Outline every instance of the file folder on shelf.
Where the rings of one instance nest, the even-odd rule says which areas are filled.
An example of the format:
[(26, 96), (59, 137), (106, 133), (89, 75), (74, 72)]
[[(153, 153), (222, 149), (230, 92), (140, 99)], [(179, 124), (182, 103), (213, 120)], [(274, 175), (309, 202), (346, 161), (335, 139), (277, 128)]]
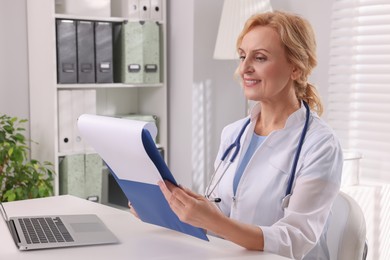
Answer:
[(112, 23), (108, 22), (95, 22), (95, 42), (96, 76), (96, 83), (113, 83), (113, 51), (112, 46), (113, 48), (112, 41)]
[(101, 158), (98, 154), (94, 153), (90, 154), (86, 154), (84, 155), (85, 161), (84, 160), (85, 166), (85, 192), (86, 198), (91, 197), (97, 197), (97, 201), (101, 201), (102, 196), (103, 178), (103, 162)]
[(94, 41), (94, 25), (92, 21), (77, 21), (77, 43), (78, 65), (78, 83), (95, 83), (95, 64)]
[(154, 21), (162, 21), (163, 19), (162, 5), (162, 1), (160, 0), (150, 0), (151, 2), (150, 19)]
[(72, 115), (72, 122), (71, 126), (72, 130), (72, 152), (84, 153), (84, 145), (77, 126), (77, 119), (81, 114), (86, 113), (84, 110), (84, 90), (71, 90), (71, 106), (67, 108), (64, 108), (70, 110)]
[(116, 24), (114, 30), (115, 46), (116, 72), (115, 77), (118, 82), (133, 84), (154, 84), (160, 82), (160, 26), (157, 22), (147, 21), (145, 22), (125, 22), (122, 24)]
[(81, 153), (93, 151), (91, 147), (82, 140), (77, 125), (77, 120), (80, 115), (85, 113), (92, 114), (96, 114), (96, 90), (92, 89), (86, 90), (58, 90), (58, 132), (59, 152), (63, 154), (72, 153), (76, 152)]
[(145, 21), (150, 19), (150, 12), (151, 14), (150, 7), (150, 0), (139, 0), (140, 10), (140, 20)]
[(79, 130), (83, 137), (97, 152), (102, 158), (108, 167), (129, 201), (131, 202), (141, 220), (148, 223), (157, 225), (188, 234), (204, 240), (209, 240), (203, 229), (181, 222), (177, 215), (173, 212), (157, 184), (159, 180), (167, 180), (177, 185), (173, 176), (160, 154), (152, 138), (158, 133), (155, 124), (140, 121), (93, 115), (87, 115), (85, 114), (79, 117), (78, 124)]
[(128, 0), (128, 18), (131, 20), (139, 20), (140, 16), (140, 5), (139, 1), (141, 0)]
[(102, 197), (102, 180), (103, 164), (102, 160), (98, 154), (73, 154), (62, 157), (59, 164), (60, 190), (60, 194), (68, 194), (83, 198), (93, 197), (98, 199), (98, 202)]
[(114, 52), (115, 50), (116, 66), (115, 73), (116, 81), (129, 84), (139, 84), (143, 83), (143, 53), (142, 41), (143, 43), (142, 34), (142, 24), (138, 22), (125, 22), (122, 24), (115, 24), (114, 32), (115, 38), (114, 46), (115, 46)]
[(56, 19), (56, 33), (57, 55), (57, 83), (77, 83), (77, 70), (76, 31), (76, 22), (72, 20), (68, 20)]
[(59, 152), (65, 153), (73, 151), (73, 131), (72, 127), (73, 123), (72, 111), (71, 107), (72, 103), (72, 95), (71, 90), (59, 90), (58, 93), (58, 131), (59, 141), (58, 139)]
[(74, 154), (63, 157), (59, 164), (59, 168), (60, 188), (59, 192), (62, 196), (62, 194), (68, 194), (76, 196), (82, 198), (86, 198), (85, 191), (85, 171), (84, 154)]
[(145, 23), (143, 26), (143, 51), (144, 73), (144, 77), (143, 82), (148, 84), (158, 83), (160, 82), (160, 46), (160, 31), (159, 24), (155, 22), (150, 21)]

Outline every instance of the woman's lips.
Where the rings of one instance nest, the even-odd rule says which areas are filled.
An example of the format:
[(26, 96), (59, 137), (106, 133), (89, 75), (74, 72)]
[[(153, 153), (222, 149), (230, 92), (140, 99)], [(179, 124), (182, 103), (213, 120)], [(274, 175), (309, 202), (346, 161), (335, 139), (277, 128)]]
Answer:
[(243, 81), (245, 86), (252, 86), (257, 84), (261, 82), (261, 80), (249, 79), (244, 79)]

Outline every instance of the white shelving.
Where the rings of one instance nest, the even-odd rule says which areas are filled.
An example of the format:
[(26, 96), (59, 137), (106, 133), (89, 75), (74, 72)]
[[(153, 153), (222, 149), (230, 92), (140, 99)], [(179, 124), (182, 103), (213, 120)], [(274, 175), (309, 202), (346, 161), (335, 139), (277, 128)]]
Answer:
[(96, 89), (96, 108), (97, 114), (107, 115), (132, 113), (156, 115), (158, 119), (159, 134), (158, 145), (168, 150), (168, 132), (167, 127), (168, 119), (167, 96), (166, 25), (166, 0), (162, 1), (163, 19), (160, 23), (162, 32), (161, 64), (161, 84), (124, 84), (120, 83), (88, 84), (57, 84), (56, 49), (56, 19), (63, 19), (86, 20), (116, 22), (124, 22), (127, 18), (115, 17), (102, 17), (55, 14), (55, 0), (40, 0), (39, 3), (32, 1), (27, 1), (29, 72), (30, 107), (30, 129), (31, 141), (31, 157), (39, 160), (53, 162), (56, 173), (55, 194), (59, 193), (59, 157), (67, 154), (59, 152), (58, 117), (57, 92), (63, 90)]
[(164, 83), (158, 84), (135, 84), (137, 85), (132, 84), (112, 83), (101, 83), (99, 84), (57, 84), (57, 88), (58, 90), (65, 89), (112, 89), (121, 88), (119, 89), (128, 88), (155, 88), (164, 87)]

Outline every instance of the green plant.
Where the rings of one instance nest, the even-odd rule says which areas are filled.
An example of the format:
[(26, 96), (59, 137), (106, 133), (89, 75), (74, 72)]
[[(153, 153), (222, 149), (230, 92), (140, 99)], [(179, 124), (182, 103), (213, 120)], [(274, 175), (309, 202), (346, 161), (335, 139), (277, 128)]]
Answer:
[(39, 161), (33, 159), (29, 160), (29, 148), (26, 144), (26, 138), (24, 134), (25, 129), (21, 126), (28, 121), (24, 119), (20, 119), (3, 114), (0, 118), (0, 201), (8, 201), (21, 200), (31, 198), (47, 197), (53, 195), (53, 165), (49, 162), (40, 163)]

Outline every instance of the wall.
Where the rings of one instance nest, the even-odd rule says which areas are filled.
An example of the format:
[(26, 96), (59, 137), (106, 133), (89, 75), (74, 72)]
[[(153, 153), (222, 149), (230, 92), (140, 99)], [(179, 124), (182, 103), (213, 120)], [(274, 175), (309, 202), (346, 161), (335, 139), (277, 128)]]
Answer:
[[(168, 42), (169, 64), (168, 76), (169, 92), (169, 113), (170, 117), (169, 128), (169, 166), (179, 182), (186, 186), (193, 186), (193, 176), (194, 172), (193, 157), (199, 156), (199, 152), (205, 164), (202, 171), (212, 167), (219, 143), (221, 130), (227, 124), (245, 115), (245, 100), (240, 88), (233, 78), (233, 73), (236, 67), (236, 61), (217, 61), (212, 58), (223, 1), (219, 0), (212, 1), (204, 0), (189, 1), (171, 0), (169, 4)], [(195, 92), (199, 94), (204, 98), (203, 103), (196, 98)], [(205, 110), (199, 119), (197, 114), (200, 109)], [(204, 137), (200, 140), (195, 137), (200, 135)], [(197, 129), (205, 133), (197, 133)], [(196, 126), (202, 124), (201, 128)], [(197, 151), (195, 155), (192, 151)]]
[(26, 6), (25, 0), (0, 0), (0, 31), (1, 35), (0, 46), (0, 114), (4, 113), (9, 115), (29, 119), (28, 78), (27, 39)]
[(168, 4), (168, 22), (167, 26), (168, 34), (168, 85), (169, 107), (168, 105), (169, 122), (168, 126), (169, 132), (169, 163), (172, 171), (175, 176), (179, 176), (178, 181), (184, 185), (188, 186), (191, 182), (190, 168), (187, 166), (191, 165), (191, 157), (189, 152), (191, 148), (191, 115), (191, 108), (190, 104), (191, 96), (191, 89), (193, 77), (193, 55), (192, 51), (193, 47), (193, 0), (181, 1), (183, 0), (171, 0)]

